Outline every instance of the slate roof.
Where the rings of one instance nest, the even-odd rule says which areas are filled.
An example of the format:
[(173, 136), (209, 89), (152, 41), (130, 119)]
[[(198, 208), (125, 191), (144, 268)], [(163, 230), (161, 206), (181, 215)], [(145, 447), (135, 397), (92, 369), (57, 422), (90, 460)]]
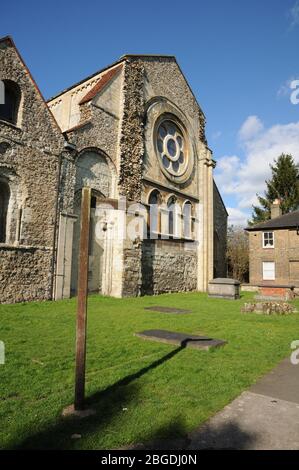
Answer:
[(299, 210), (298, 210), (283, 215), (258, 224), (254, 226), (248, 227), (244, 230), (249, 231), (259, 231), (269, 229), (276, 229), (295, 228), (299, 227)]

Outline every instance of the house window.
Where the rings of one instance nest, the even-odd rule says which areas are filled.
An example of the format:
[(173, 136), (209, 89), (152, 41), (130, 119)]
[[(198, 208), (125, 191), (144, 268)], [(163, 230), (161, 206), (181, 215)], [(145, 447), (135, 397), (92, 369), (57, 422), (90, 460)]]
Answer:
[(263, 270), (263, 280), (275, 280), (275, 263), (273, 262), (263, 262), (262, 266)]
[(6, 241), (7, 216), (9, 200), (10, 196), (10, 192), (8, 184), (0, 181), (0, 243), (5, 243)]
[(274, 248), (274, 233), (272, 232), (263, 232), (263, 248)]
[(21, 94), (19, 86), (14, 82), (10, 80), (3, 80), (5, 92), (4, 95), (4, 104), (0, 104), (0, 119), (9, 122), (13, 124), (17, 124), (18, 112), (21, 98)]

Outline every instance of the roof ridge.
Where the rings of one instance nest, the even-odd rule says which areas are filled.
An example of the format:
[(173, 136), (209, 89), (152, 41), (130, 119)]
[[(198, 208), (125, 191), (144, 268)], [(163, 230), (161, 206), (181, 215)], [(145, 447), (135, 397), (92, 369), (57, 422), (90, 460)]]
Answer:
[(119, 64), (123, 63), (125, 60), (124, 58), (120, 58), (120, 59), (109, 65), (99, 70), (70, 86), (48, 99), (47, 102), (48, 103), (52, 101), (74, 88), (98, 75), (103, 73), (103, 72), (107, 71), (112, 68)]
[[(283, 228), (299, 226), (299, 217), (297, 221), (296, 216), (299, 216), (299, 209), (296, 209), (296, 210), (286, 213), (274, 218), (264, 221), (252, 226), (246, 227), (245, 230), (248, 231), (260, 230), (266, 228)], [(289, 219), (289, 222), (285, 222), (286, 225), (282, 224), (284, 220), (288, 221)]]

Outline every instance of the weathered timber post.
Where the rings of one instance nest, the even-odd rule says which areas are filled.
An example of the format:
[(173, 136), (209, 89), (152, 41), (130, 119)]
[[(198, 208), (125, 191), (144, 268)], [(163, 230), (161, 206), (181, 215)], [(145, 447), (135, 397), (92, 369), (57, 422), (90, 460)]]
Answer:
[(81, 215), (79, 254), (78, 277), (78, 290), (77, 309), (76, 332), (76, 356), (75, 379), (75, 393), (74, 404), (67, 407), (62, 411), (62, 416), (67, 417), (72, 415), (79, 418), (83, 418), (95, 414), (95, 409), (84, 409), (85, 401), (85, 373), (86, 351), (87, 308), (88, 288), (89, 249), (90, 224), (91, 188), (84, 187), (82, 190)]
[(82, 190), (81, 213), (80, 239), (79, 252), (78, 286), (77, 314), (76, 335), (76, 361), (75, 384), (75, 394), (74, 409), (79, 411), (84, 409), (85, 386), (86, 341), (87, 313), (88, 281), (89, 247), (90, 216), (91, 194), (91, 188), (84, 187)]

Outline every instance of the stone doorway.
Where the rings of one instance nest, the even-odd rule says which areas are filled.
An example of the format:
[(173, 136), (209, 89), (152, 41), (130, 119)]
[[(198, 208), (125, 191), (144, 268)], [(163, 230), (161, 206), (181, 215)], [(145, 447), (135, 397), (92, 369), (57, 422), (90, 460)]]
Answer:
[[(91, 199), (90, 222), (89, 254), (88, 290), (90, 292), (94, 292), (101, 293), (102, 291), (103, 270), (104, 252), (104, 239), (97, 237), (98, 231), (102, 229), (96, 225), (101, 223), (97, 214), (97, 209), (104, 196), (100, 193), (93, 190)], [(74, 211), (77, 217), (77, 219), (74, 225), (73, 254), (72, 258), (73, 260), (71, 284), (71, 294), (75, 296), (77, 292), (78, 272), (78, 258), (79, 252), (80, 230), (81, 191), (78, 191), (75, 196), (75, 200)]]

